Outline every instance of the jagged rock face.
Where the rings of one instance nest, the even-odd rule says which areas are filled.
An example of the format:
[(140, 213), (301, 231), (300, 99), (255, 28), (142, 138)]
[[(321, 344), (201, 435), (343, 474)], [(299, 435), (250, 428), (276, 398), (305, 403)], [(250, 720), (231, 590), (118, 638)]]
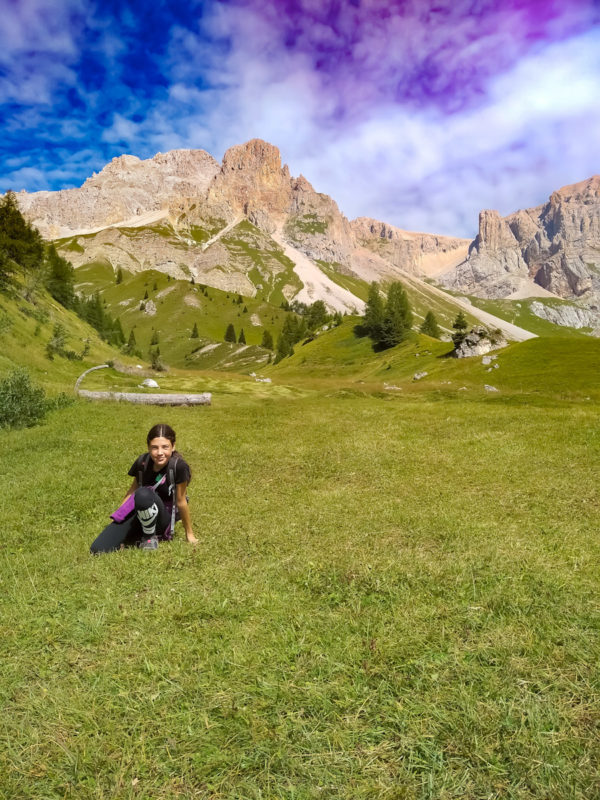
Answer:
[(277, 148), (261, 140), (255, 139), (245, 144), (230, 148), (225, 154), (220, 171), (214, 178), (208, 190), (206, 206), (211, 216), (220, 216), (229, 221), (237, 217), (245, 217), (260, 229), (269, 233), (284, 231), (287, 239), (311, 258), (337, 262), (348, 266), (353, 245), (351, 230), (347, 219), (341, 214), (337, 205), (329, 196), (317, 193), (309, 182), (301, 175), (296, 179), (292, 178), (287, 165), (282, 166), (280, 153)]
[(436, 235), (408, 232), (382, 222), (364, 217), (351, 221), (351, 229), (357, 241), (363, 246), (379, 255), (401, 270), (418, 275), (432, 275), (463, 261), (467, 254), (469, 240)]
[(566, 305), (550, 306), (534, 300), (530, 305), (531, 311), (537, 316), (558, 325), (577, 329), (586, 328), (594, 329), (598, 322), (597, 314), (592, 310)]
[(468, 241), (425, 234), (412, 234), (373, 220), (348, 221), (331, 197), (318, 193), (302, 175), (294, 179), (276, 147), (257, 139), (228, 149), (220, 166), (204, 150), (175, 151), (143, 161), (133, 156), (120, 156), (77, 189), (17, 195), (22, 210), (47, 238), (60, 239), (61, 252), (77, 267), (100, 260), (133, 272), (155, 268), (178, 278), (190, 277), (215, 287), (251, 295), (258, 291), (279, 291), (291, 299), (303, 286), (293, 275), (294, 262), (283, 256), (286, 243), (315, 262), (323, 262), (342, 272), (373, 280), (402, 279), (402, 271), (432, 275), (465, 259)]
[(580, 300), (592, 308), (600, 303), (600, 176), (595, 176), (586, 181), (565, 187), (552, 195), (548, 203), (539, 207), (519, 211), (503, 219), (496, 211), (483, 211), (480, 215), (478, 235), (469, 249), (469, 256), (464, 262), (439, 278), (444, 285), (482, 297), (506, 297), (517, 291), (524, 281), (530, 281), (563, 298)]
[(252, 140), (244, 145), (234, 146), (225, 153), (219, 172), (214, 177), (207, 192), (207, 205), (213, 213), (217, 213), (229, 221), (239, 216), (246, 217), (254, 224), (270, 232), (276, 229), (278, 221), (289, 212), (291, 205), (291, 181), (287, 165), (282, 167), (280, 154), (277, 148), (261, 140)]
[(83, 229), (99, 229), (169, 207), (170, 203), (179, 198), (203, 194), (220, 167), (215, 159), (203, 150), (176, 150), (165, 154), (159, 153), (151, 159), (143, 160), (131, 155), (124, 155), (114, 159), (99, 173), (92, 176), (79, 188), (55, 192), (43, 191), (30, 194), (21, 191), (17, 196), (21, 210), (40, 231), (45, 238), (61, 238)]

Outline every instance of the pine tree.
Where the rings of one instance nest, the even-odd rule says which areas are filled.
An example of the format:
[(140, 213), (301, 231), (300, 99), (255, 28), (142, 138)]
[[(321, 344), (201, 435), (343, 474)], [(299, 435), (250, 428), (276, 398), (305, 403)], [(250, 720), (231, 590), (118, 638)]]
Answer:
[(143, 300), (144, 299), (145, 300), (149, 298), (148, 292), (146, 289), (144, 296)]
[(238, 344), (246, 344), (246, 340), (244, 332), (242, 327), (238, 339)]
[(428, 335), (434, 338), (440, 338), (440, 332), (435, 315), (430, 309), (426, 315), (425, 319), (420, 328), (421, 333)]
[(132, 354), (136, 351), (137, 345), (135, 334), (132, 328), (129, 336), (125, 350), (128, 354)]
[(70, 262), (58, 255), (54, 244), (50, 244), (47, 251), (46, 262), (47, 266), (45, 284), (50, 294), (59, 302), (68, 309), (74, 307), (74, 270)]
[(196, 339), (199, 338), (199, 334), (197, 324), (195, 321), (194, 325), (190, 338)]
[(304, 325), (304, 334), (306, 331), (304, 318), (300, 324), (298, 318), (293, 314), (288, 314), (285, 319), (282, 330), (277, 342), (275, 363), (286, 357), (292, 355), (294, 351), (294, 345), (299, 341), (303, 334), (301, 325)]
[(110, 341), (110, 343), (116, 345), (114, 346), (120, 347), (125, 344), (125, 338), (124, 333), (120, 319), (116, 318), (113, 325), (113, 329)]
[(314, 331), (323, 326), (328, 318), (327, 309), (323, 300), (317, 300), (310, 306), (306, 315), (306, 326), (309, 331)]
[(26, 271), (37, 269), (43, 265), (44, 251), (43, 241), (37, 229), (27, 222), (20, 212), (14, 192), (8, 191), (0, 201), (0, 255), (0, 277), (6, 280), (12, 268), (10, 262), (14, 262)]
[(266, 329), (265, 329), (262, 337), (261, 346), (272, 351), (274, 346), (272, 334)]
[(230, 323), (227, 327), (224, 339), (226, 342), (230, 342), (235, 343), (236, 341), (236, 336), (234, 326)]
[(364, 316), (364, 329), (367, 334), (373, 341), (377, 343), (381, 341), (383, 337), (384, 304), (380, 292), (378, 283), (374, 282), (370, 286)]
[(453, 326), (455, 332), (452, 336), (452, 340), (454, 345), (454, 350), (458, 349), (464, 340), (467, 334), (468, 323), (462, 311), (460, 311), (454, 321)]
[(159, 341), (159, 334), (157, 330), (155, 330), (152, 335), (150, 343), (150, 346), (153, 346), (158, 345)]
[(123, 274), (122, 269), (120, 266), (117, 270), (116, 275), (116, 283), (117, 285), (122, 283), (123, 279)]
[(407, 296), (400, 282), (393, 282), (388, 289), (388, 297), (384, 312), (382, 339), (377, 343), (386, 348), (395, 346), (405, 339), (412, 326), (412, 314)]

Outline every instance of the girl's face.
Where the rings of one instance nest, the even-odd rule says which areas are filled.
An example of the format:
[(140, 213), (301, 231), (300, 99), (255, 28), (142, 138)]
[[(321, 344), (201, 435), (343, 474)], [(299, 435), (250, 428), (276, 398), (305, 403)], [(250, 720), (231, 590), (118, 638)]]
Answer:
[(152, 460), (157, 470), (159, 470), (167, 464), (174, 450), (174, 444), (171, 443), (170, 440), (164, 437), (157, 437), (149, 441), (148, 450)]

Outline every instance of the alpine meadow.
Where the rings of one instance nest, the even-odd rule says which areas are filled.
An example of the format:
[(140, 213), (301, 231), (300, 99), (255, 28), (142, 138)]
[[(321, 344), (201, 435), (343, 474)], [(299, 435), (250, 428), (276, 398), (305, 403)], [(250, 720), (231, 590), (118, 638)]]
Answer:
[(106, 4), (74, 0), (6, 3), (0, 33), (0, 432), (4, 533), (0, 540), (0, 800), (594, 800), (600, 797), (600, 177), (598, 170), (600, 11), (594, 1), (516, 3), (263, 0)]

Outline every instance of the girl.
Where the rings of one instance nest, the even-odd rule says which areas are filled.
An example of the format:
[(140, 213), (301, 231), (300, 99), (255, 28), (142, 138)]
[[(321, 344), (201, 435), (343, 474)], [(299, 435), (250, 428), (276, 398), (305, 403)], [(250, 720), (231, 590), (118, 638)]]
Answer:
[(186, 494), (186, 489), (191, 478), (191, 472), (189, 466), (175, 449), (176, 436), (174, 430), (165, 423), (152, 427), (147, 436), (148, 452), (141, 455), (135, 460), (128, 474), (134, 478), (121, 506), (111, 515), (113, 522), (106, 527), (89, 548), (92, 554), (117, 550), (124, 546), (138, 546), (144, 549), (157, 550), (159, 538), (166, 540), (172, 539), (176, 513), (183, 523), (187, 541), (196, 545), (197, 540), (193, 532)]

